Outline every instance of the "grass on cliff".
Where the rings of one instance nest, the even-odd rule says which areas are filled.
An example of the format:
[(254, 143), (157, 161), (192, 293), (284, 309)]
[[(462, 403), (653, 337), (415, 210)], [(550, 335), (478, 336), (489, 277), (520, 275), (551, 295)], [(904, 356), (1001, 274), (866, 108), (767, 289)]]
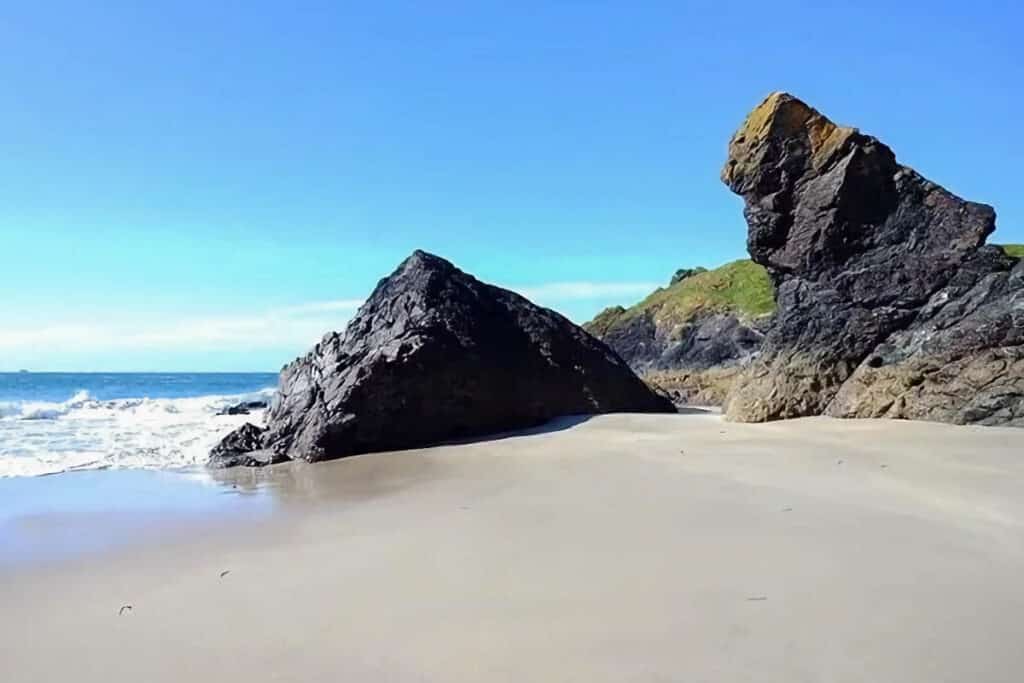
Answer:
[(598, 313), (593, 320), (583, 324), (583, 327), (592, 334), (598, 337), (603, 337), (621, 319), (627, 310), (621, 306), (614, 306), (605, 309)]
[(639, 303), (629, 308), (619, 306), (606, 309), (584, 326), (595, 335), (602, 336), (612, 327), (635, 316), (650, 313), (657, 323), (675, 325), (687, 322), (700, 312), (730, 312), (743, 319), (750, 319), (773, 313), (775, 306), (772, 284), (764, 268), (749, 260), (738, 260), (714, 269), (693, 275), (664, 288), (660, 288)]
[(1018, 244), (1016, 245), (1001, 245), (1003, 249), (1008, 255), (1019, 258), (1024, 258), (1024, 244)]
[[(775, 307), (773, 287), (765, 268), (747, 259), (732, 262), (710, 271), (697, 272), (664, 288), (660, 288), (639, 303), (627, 308), (616, 306), (605, 309), (583, 326), (594, 335), (602, 337), (612, 328), (636, 316), (649, 312), (658, 324), (679, 325), (688, 322), (699, 312), (729, 312), (747, 320), (774, 313)], [(1024, 259), (1024, 244), (1000, 245), (1008, 255)]]

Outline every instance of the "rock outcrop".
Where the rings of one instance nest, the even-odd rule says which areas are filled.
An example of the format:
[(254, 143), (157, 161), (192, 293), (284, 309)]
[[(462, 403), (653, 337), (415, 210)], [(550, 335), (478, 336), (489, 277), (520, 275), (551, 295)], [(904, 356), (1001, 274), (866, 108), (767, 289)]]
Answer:
[(659, 289), (631, 308), (615, 307), (607, 309), (583, 327), (607, 344), (649, 381), (672, 393), (681, 403), (704, 404), (722, 404), (738, 370), (756, 356), (771, 321), (774, 307), (771, 283), (764, 268), (745, 259), (709, 271), (703, 268), (682, 269), (675, 274), (669, 287)]
[(248, 400), (233, 404), (222, 409), (216, 413), (218, 416), (233, 415), (248, 415), (254, 410), (266, 409), (268, 406), (268, 402), (264, 400)]
[(286, 459), (268, 449), (263, 449), (263, 438), (265, 429), (246, 422), (223, 439), (211, 450), (209, 463), (211, 467), (223, 468), (239, 466), (257, 467), (281, 462)]
[(828, 413), (836, 416), (917, 418), (962, 423), (1024, 425), (1024, 265), (1004, 251), (984, 243), (995, 228), (995, 211), (986, 205), (965, 201), (897, 162), (892, 151), (875, 138), (834, 123), (790, 94), (774, 93), (753, 110), (731, 141), (722, 180), (745, 200), (749, 253), (769, 271), (776, 288), (777, 313), (758, 359), (741, 373), (728, 399), (728, 417), (746, 422)]
[[(560, 315), (537, 306), (517, 294), (481, 282), (437, 256), (417, 251), (380, 283), (343, 332), (328, 334), (311, 352), (283, 369), (278, 392), (268, 412), (268, 427), (250, 447), (273, 452), (275, 457), (316, 461), (375, 451), (404, 449), (540, 425), (558, 416), (615, 412), (675, 412), (671, 401), (648, 388), (612, 350)], [(223, 448), (231, 460), (239, 457), (238, 449)]]

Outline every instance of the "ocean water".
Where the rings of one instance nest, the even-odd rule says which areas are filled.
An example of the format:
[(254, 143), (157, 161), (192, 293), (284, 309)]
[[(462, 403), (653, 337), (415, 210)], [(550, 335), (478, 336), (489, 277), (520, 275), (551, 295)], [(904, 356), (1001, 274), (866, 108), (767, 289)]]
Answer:
[(156, 469), (188, 468), (203, 464), (211, 447), (228, 432), (246, 421), (262, 423), (262, 410), (239, 416), (220, 416), (215, 414), (225, 407), (244, 400), (270, 399), (278, 378), (274, 373), (96, 373), (0, 373), (0, 477), (34, 476), (81, 470), (119, 468)]

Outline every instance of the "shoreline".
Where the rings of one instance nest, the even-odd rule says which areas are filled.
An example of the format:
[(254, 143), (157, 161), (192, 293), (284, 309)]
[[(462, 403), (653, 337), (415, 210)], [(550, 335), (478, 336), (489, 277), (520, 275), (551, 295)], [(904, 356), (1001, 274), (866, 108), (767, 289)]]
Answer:
[(102, 562), (110, 555), (120, 552), (133, 552), (170, 539), (177, 543), (185, 542), (193, 534), (214, 526), (231, 527), (238, 519), (268, 517), (273, 514), (274, 501), (268, 497), (230, 489), (216, 483), (203, 470), (182, 468), (164, 470), (130, 469), (86, 470), (28, 477), (11, 477), (0, 480), (0, 574), (39, 571), (94, 559)]
[[(819, 680), (827, 671), (833, 681), (1015, 680), (1024, 664), (1015, 617), (1024, 604), (1018, 585), (1024, 566), (1024, 466), (1017, 429), (814, 418), (757, 425), (731, 423), (706, 415), (601, 415), (561, 429), (417, 451), (367, 455), (312, 465), (294, 462), (261, 470), (219, 470), (194, 508), (167, 508), (175, 530), (25, 571), (0, 571), (0, 635), (7, 667), (21, 681), (180, 680), (183, 653), (192, 676), (221, 681), (282, 680)], [(209, 506), (205, 494), (227, 503)]]

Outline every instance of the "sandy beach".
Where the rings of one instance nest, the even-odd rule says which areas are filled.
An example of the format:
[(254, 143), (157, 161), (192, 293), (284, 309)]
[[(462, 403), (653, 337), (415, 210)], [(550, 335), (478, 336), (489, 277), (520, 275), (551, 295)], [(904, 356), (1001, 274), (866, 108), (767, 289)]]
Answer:
[[(13, 682), (110, 681), (799, 681), (1020, 681), (1024, 670), (1024, 437), (1019, 430), (902, 422), (807, 419), (760, 425), (729, 424), (713, 413), (675, 416), (616, 415), (569, 421), (532, 434), (410, 452), (363, 456), (329, 463), (219, 472), (203, 490), (220, 502), (189, 515), (155, 511), (140, 519), (119, 543), (69, 556), (23, 561), (8, 547), (0, 585), (0, 679)], [(133, 513), (106, 491), (107, 505), (75, 529), (86, 536)], [(74, 509), (48, 520), (45, 510), (31, 518), (40, 526), (66, 523)], [(26, 532), (25, 516), (5, 522)]]

